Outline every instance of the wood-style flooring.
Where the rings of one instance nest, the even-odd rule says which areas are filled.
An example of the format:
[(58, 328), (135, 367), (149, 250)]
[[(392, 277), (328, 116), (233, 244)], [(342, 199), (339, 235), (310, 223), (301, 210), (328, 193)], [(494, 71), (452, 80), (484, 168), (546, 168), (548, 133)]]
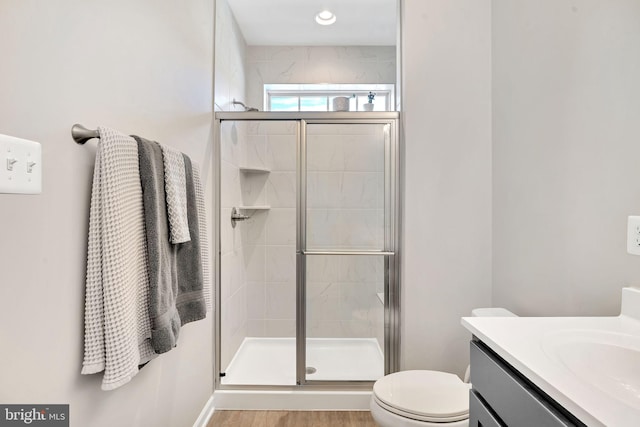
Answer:
[(369, 411), (242, 411), (216, 410), (207, 427), (377, 427)]

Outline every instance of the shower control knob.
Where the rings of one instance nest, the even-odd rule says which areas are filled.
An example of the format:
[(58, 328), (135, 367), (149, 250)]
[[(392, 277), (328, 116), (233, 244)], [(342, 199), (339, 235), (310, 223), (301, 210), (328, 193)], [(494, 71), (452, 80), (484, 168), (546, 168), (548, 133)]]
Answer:
[(231, 215), (231, 223), (233, 228), (235, 228), (237, 220), (238, 221), (242, 221), (246, 220), (250, 218), (250, 216), (242, 214), (240, 214), (238, 209), (235, 206), (232, 210)]

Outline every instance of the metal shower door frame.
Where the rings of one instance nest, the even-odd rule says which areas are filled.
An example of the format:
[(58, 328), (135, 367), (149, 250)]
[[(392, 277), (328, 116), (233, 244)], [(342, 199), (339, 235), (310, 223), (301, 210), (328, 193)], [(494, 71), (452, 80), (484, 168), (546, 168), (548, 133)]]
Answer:
[[(384, 256), (384, 373), (388, 374), (399, 370), (400, 336), (400, 287), (399, 232), (400, 228), (399, 143), (399, 112), (216, 112), (215, 116), (214, 143), (215, 168), (214, 223), (215, 282), (214, 369), (214, 384), (216, 390), (296, 390), (302, 388), (310, 390), (317, 389), (370, 389), (374, 381), (322, 381), (306, 379), (306, 257), (311, 255), (374, 256)], [(221, 124), (225, 121), (294, 121), (298, 123), (296, 150), (297, 167), (296, 238), (296, 385), (243, 385), (221, 384), (221, 304), (220, 300), (221, 268), (221, 243), (220, 238), (221, 220), (221, 175), (220, 171), (221, 155)], [(306, 249), (306, 129), (309, 124), (388, 124), (388, 133), (385, 137), (384, 204), (384, 250), (362, 251), (310, 251)]]

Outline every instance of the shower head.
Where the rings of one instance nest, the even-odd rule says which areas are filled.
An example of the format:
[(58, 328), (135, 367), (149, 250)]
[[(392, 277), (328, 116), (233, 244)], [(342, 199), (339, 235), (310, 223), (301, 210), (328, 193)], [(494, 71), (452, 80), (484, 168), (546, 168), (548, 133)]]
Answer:
[(232, 102), (233, 105), (239, 105), (243, 107), (244, 109), (244, 111), (259, 111), (257, 108), (251, 107), (246, 106), (243, 102), (237, 101), (236, 102), (235, 97)]

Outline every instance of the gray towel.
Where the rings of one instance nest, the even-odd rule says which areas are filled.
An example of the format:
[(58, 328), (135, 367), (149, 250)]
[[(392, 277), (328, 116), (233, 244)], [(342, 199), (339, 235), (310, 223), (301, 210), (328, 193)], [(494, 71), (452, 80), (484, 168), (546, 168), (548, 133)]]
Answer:
[(152, 330), (151, 342), (155, 353), (162, 353), (168, 351), (176, 345), (181, 323), (175, 304), (178, 294), (178, 284), (173, 278), (174, 273), (175, 249), (169, 242), (169, 234), (164, 184), (163, 158), (161, 148), (157, 143), (134, 136), (138, 144), (140, 176), (143, 193), (144, 214), (148, 252), (149, 280), (149, 313)]
[(134, 136), (138, 144), (141, 183), (143, 192), (144, 212), (148, 251), (150, 284), (149, 311), (152, 329), (151, 342), (155, 353), (164, 353), (176, 346), (181, 325), (204, 318), (206, 314), (206, 308), (202, 292), (202, 271), (198, 233), (198, 224), (191, 163), (185, 164), (187, 183), (187, 201), (189, 228), (191, 235), (191, 241), (175, 245), (170, 243), (165, 192), (162, 151), (158, 143)]
[(182, 325), (205, 318), (206, 314), (206, 306), (203, 289), (203, 268), (201, 254), (201, 243), (198, 210), (192, 165), (190, 158), (183, 154), (185, 167), (187, 214), (189, 229), (190, 241), (174, 245), (177, 249), (177, 268), (178, 296), (176, 305)]

